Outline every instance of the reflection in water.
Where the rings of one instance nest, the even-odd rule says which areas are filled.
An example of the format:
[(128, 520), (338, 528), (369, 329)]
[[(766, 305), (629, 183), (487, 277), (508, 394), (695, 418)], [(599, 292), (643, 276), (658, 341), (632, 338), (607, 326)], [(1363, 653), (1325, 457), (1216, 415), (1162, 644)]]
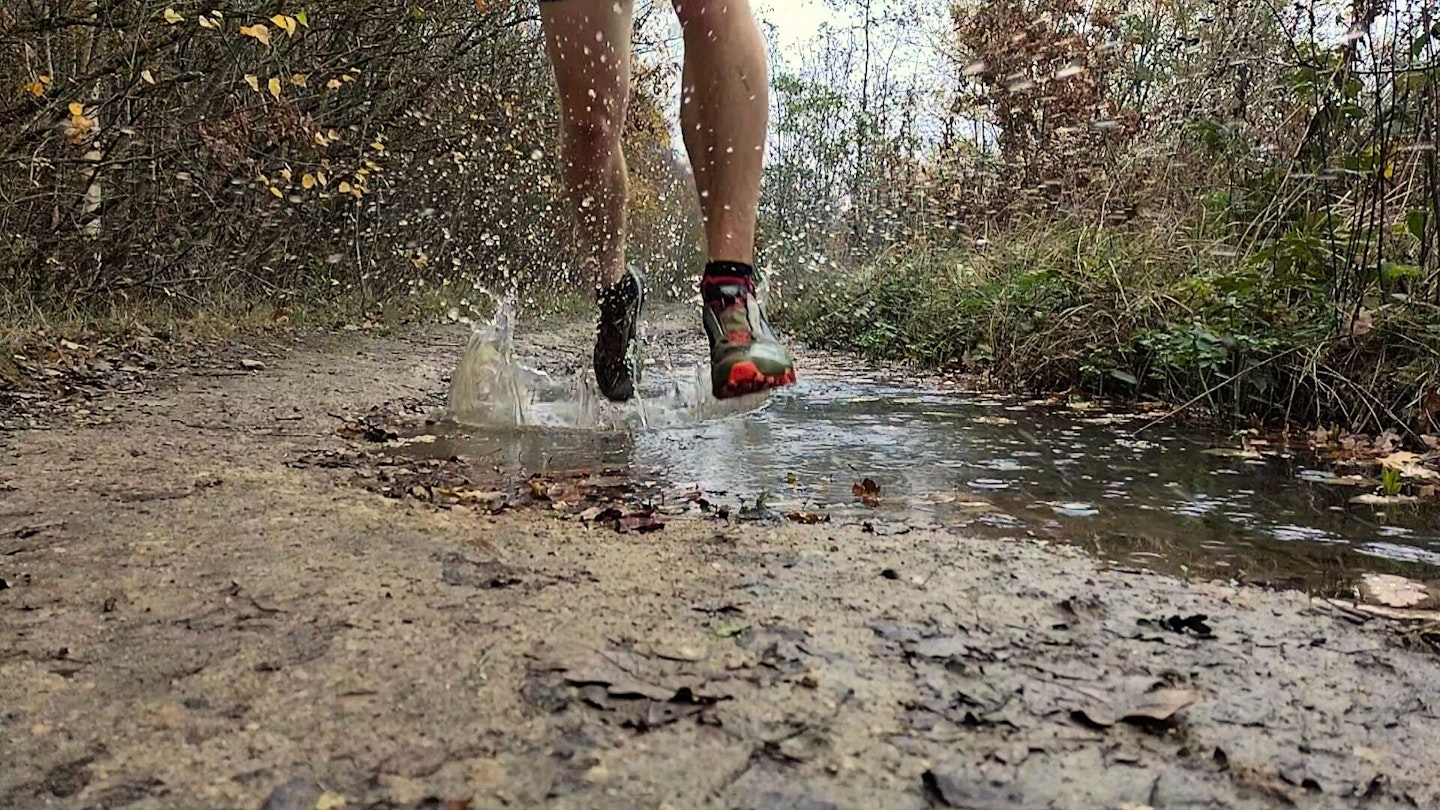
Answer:
[[(623, 467), (639, 478), (673, 483), (696, 482), (711, 492), (752, 499), (763, 492), (775, 507), (826, 511), (838, 519), (877, 513), (854, 500), (852, 482), (870, 476), (882, 487), (881, 518), (962, 527), (980, 536), (1037, 535), (1080, 544), (1107, 557), (1162, 567), (1314, 587), (1338, 587), (1355, 570), (1440, 567), (1440, 528), (1434, 508), (1424, 504), (1377, 509), (1347, 503), (1360, 487), (1339, 485), (1321, 461), (1299, 455), (1241, 459), (1204, 451), (1226, 443), (1222, 436), (1152, 432), (1132, 438), (1127, 418), (1030, 407), (988, 396), (930, 390), (879, 380), (842, 379), (811, 368), (796, 387), (734, 404), (710, 399), (704, 367), (651, 370), (639, 403), (620, 407), (584, 394), (586, 374), (564, 380), (518, 375), (516, 384), (472, 370), (456, 375), (457, 385), (500, 379), (502, 408), (475, 404), (460, 422), (486, 422), (484, 428), (440, 423), (440, 440), (404, 451), (468, 458), (518, 470)], [(502, 397), (519, 389), (517, 409)]]

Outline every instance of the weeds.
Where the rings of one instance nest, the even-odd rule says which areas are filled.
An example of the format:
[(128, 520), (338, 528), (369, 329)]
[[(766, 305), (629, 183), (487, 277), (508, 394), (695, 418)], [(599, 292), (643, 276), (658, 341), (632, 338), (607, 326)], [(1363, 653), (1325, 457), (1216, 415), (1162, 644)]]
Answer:
[(823, 346), (857, 350), (873, 359), (958, 368), (981, 374), (993, 385), (1033, 392), (1080, 390), (1094, 395), (1188, 401), (1231, 419), (1258, 418), (1305, 424), (1338, 423), (1357, 430), (1402, 426), (1417, 433), (1432, 430), (1437, 411), (1432, 392), (1440, 381), (1440, 313), (1430, 307), (1395, 300), (1372, 302), (1362, 327), (1333, 303), (1323, 285), (1302, 285), (1262, 272), (1267, 255), (1243, 257), (1219, 242), (1197, 238), (1196, 231), (1140, 221), (1127, 228), (1091, 227), (1065, 220), (1017, 230), (1005, 239), (979, 249), (923, 249), (891, 254), (827, 289), (816, 279), (807, 284), (808, 295), (791, 295), (779, 312), (804, 339)]

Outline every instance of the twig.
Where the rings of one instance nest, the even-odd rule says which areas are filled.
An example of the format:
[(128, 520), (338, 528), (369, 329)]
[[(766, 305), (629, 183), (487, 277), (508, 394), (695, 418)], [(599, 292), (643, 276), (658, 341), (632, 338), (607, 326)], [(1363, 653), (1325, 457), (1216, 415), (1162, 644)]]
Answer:
[(48, 529), (66, 526), (66, 522), (62, 520), (45, 523), (22, 526), (0, 531), (0, 537), (15, 537), (23, 539), (30, 537), (40, 532)]

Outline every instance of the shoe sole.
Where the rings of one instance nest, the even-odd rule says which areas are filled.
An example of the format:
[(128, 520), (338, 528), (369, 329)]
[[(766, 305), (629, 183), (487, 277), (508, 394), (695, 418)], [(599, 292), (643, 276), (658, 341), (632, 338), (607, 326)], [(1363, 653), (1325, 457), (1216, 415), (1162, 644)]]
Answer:
[(730, 368), (727, 381), (715, 393), (717, 399), (728, 399), (791, 385), (796, 382), (797, 376), (794, 368), (788, 368), (779, 374), (769, 375), (761, 371), (753, 361), (745, 360), (737, 363)]

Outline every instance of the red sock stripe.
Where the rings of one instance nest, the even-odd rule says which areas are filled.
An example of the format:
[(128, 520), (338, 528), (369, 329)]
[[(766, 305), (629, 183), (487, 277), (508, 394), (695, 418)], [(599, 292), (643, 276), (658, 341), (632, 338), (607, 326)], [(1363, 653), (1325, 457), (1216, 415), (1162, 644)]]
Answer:
[(730, 277), (726, 276), (705, 276), (701, 282), (701, 286), (712, 285), (739, 284), (753, 288), (753, 279), (749, 277), (741, 276)]

